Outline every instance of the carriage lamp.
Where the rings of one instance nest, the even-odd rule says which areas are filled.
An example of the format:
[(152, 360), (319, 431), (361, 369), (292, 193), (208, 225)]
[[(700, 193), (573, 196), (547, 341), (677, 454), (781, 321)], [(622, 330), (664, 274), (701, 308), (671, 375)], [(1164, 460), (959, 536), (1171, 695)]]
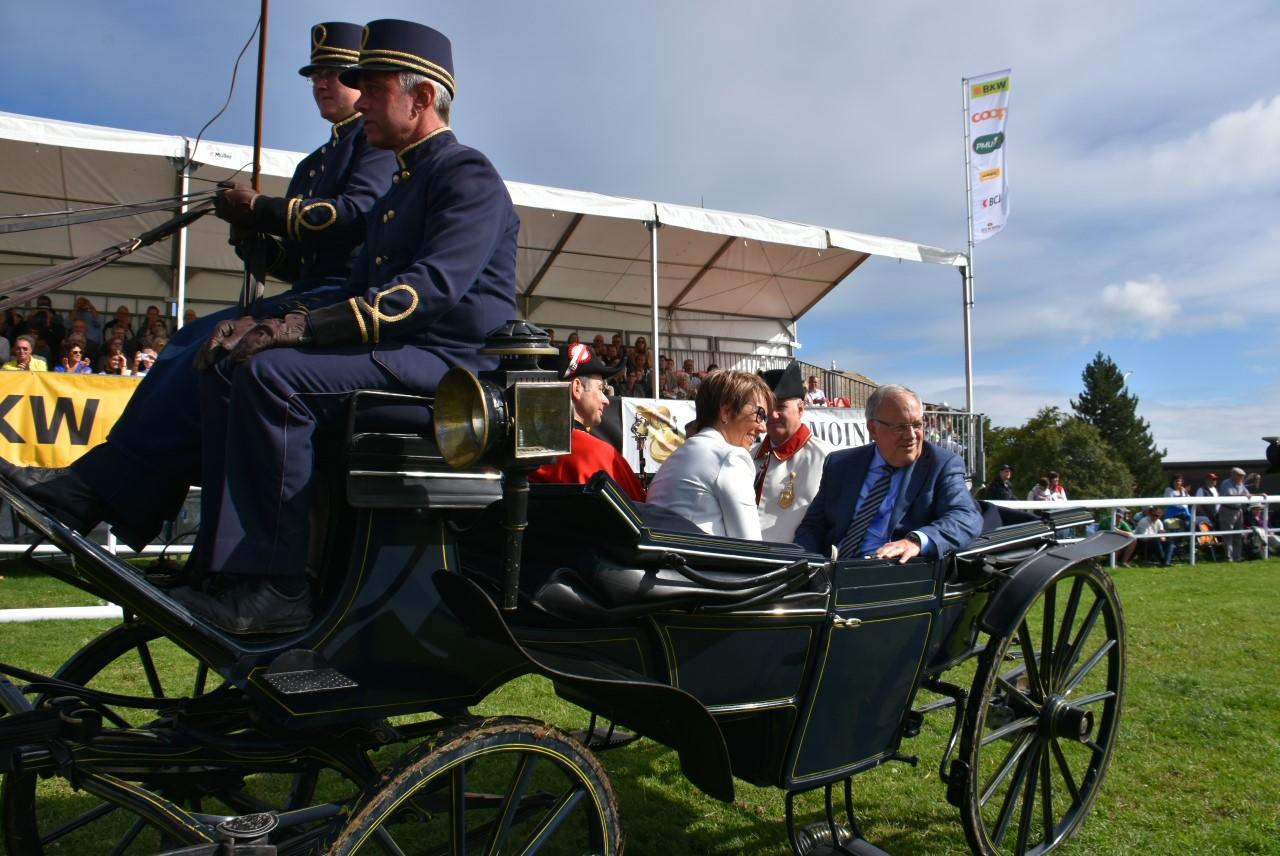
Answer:
[(498, 368), (477, 376), (462, 368), (452, 368), (437, 386), (434, 408), (434, 433), (441, 454), (450, 466), (460, 468), (482, 465), (497, 466), (503, 470), (503, 527), (506, 538), (503, 575), (503, 610), (516, 609), (523, 535), (527, 520), (529, 473), (571, 451), (573, 409), (569, 383), (557, 380), (555, 373), (538, 368), (537, 357), (558, 354), (544, 331), (524, 321), (511, 321), (488, 334), (482, 353), (499, 357)]

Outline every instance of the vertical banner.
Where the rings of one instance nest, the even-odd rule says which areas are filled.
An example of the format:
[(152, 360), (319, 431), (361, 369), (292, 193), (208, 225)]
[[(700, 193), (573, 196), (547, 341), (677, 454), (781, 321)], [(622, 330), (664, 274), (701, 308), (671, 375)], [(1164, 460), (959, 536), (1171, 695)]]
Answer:
[(1005, 155), (1006, 129), (1010, 83), (1010, 69), (965, 80), (965, 94), (967, 103), (970, 176), (970, 207), (973, 227), (972, 238), (975, 243), (990, 237), (1004, 229), (1009, 209)]

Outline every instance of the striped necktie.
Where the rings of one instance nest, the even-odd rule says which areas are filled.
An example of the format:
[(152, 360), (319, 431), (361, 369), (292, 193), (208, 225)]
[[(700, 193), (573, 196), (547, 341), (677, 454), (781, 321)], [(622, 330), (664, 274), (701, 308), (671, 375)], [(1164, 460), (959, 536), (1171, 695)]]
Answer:
[(886, 465), (882, 475), (856, 509), (848, 528), (838, 545), (838, 554), (840, 558), (851, 558), (855, 557), (864, 540), (868, 530), (890, 488), (893, 475), (897, 468)]

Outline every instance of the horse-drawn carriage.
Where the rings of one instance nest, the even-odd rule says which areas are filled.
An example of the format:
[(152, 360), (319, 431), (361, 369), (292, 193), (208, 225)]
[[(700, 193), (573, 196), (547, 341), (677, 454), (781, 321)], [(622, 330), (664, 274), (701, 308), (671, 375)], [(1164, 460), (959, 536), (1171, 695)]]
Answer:
[[(1109, 764), (1122, 706), (1125, 656), (1123, 617), (1113, 584), (1092, 559), (1117, 549), (1125, 537), (1108, 533), (1065, 544), (1059, 534), (1087, 520), (1069, 509), (1035, 516), (987, 507), (988, 530), (969, 548), (936, 561), (829, 560), (795, 546), (706, 536), (632, 502), (603, 473), (587, 485), (528, 485), (531, 467), (568, 447), (571, 417), (567, 386), (538, 372), (531, 353), (544, 344), (517, 327), (496, 348), (504, 364), (493, 376), (448, 375), (435, 400), (357, 393), (332, 468), (315, 540), (316, 619), (301, 633), (253, 638), (233, 637), (201, 621), (135, 568), (70, 530), (3, 480), (0, 493), (26, 522), (72, 558), (48, 572), (125, 608), (128, 619), (79, 650), (52, 678), (0, 665), (3, 836), (9, 853), (269, 853), (618, 854), (624, 842), (616, 798), (603, 768), (585, 744), (542, 722), (517, 717), (477, 718), (468, 709), (496, 689), (530, 672), (545, 677), (562, 698), (676, 751), (685, 777), (711, 797), (732, 800), (735, 779), (786, 791), (786, 834), (794, 853), (880, 853), (861, 837), (849, 792), (852, 775), (893, 760), (929, 711), (952, 710), (951, 730), (938, 770), (974, 853), (1044, 853), (1067, 840), (1087, 816)], [(193, 678), (178, 697), (163, 686), (151, 652), (156, 639), (172, 640), (189, 658)], [(151, 694), (127, 697), (103, 688), (99, 679), (127, 661), (147, 677)], [(826, 821), (799, 829), (793, 797), (817, 789), (825, 796)], [(973, 675), (969, 687), (947, 682), (952, 669)], [(57, 800), (43, 798), (52, 782), (63, 782)]]

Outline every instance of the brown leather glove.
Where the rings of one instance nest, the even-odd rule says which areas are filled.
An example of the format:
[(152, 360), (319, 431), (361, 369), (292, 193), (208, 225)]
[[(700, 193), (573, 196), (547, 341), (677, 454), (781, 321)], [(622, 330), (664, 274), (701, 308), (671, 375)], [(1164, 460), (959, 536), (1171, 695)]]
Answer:
[(237, 227), (247, 230), (254, 228), (253, 209), (256, 199), (260, 194), (247, 185), (236, 182), (223, 182), (218, 185), (223, 191), (214, 197), (215, 215)]
[(307, 329), (307, 315), (303, 313), (288, 313), (282, 318), (272, 318), (264, 319), (243, 335), (228, 357), (232, 363), (239, 363), (266, 349), (281, 347), (293, 347), (310, 342)]
[(237, 319), (228, 319), (220, 322), (215, 326), (214, 331), (204, 347), (197, 352), (194, 362), (196, 370), (207, 370), (219, 359), (235, 348), (245, 334), (260, 322), (252, 316), (244, 316)]

